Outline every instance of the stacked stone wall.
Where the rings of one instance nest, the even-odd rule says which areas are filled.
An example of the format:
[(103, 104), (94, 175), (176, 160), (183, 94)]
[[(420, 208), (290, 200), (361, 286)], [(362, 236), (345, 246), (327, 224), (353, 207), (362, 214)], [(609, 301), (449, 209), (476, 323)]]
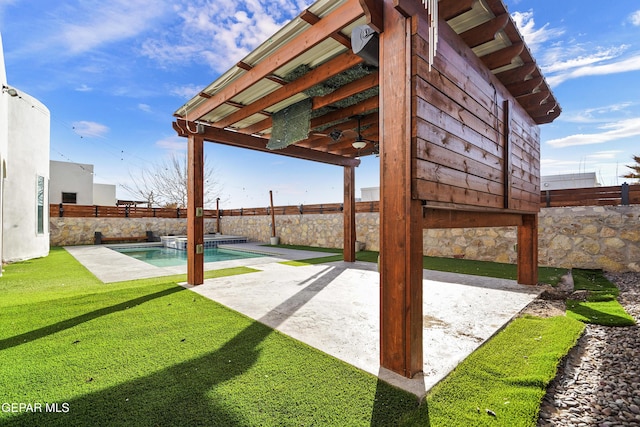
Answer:
[[(543, 265), (566, 268), (600, 268), (610, 271), (640, 271), (640, 205), (633, 206), (549, 208), (541, 210), (539, 218), (539, 263)], [(515, 263), (517, 258), (517, 227), (497, 227), (493, 228), (445, 229), (423, 230), (423, 254), (431, 256), (471, 259)], [(51, 218), (51, 246), (93, 244), (94, 231), (100, 231), (106, 236), (144, 235), (147, 229), (157, 235), (186, 235), (186, 219), (140, 218)], [(325, 247), (341, 248), (343, 241), (343, 214), (305, 214), (297, 215), (276, 216), (276, 233), (280, 238), (281, 243)], [(233, 216), (221, 218), (221, 230), (223, 234), (245, 236), (254, 241), (267, 242), (271, 234), (271, 216)], [(357, 213), (356, 218), (356, 230), (357, 240), (365, 244), (365, 249), (379, 250), (379, 231), (380, 225), (378, 213)], [(216, 232), (215, 220), (205, 219), (205, 233)]]

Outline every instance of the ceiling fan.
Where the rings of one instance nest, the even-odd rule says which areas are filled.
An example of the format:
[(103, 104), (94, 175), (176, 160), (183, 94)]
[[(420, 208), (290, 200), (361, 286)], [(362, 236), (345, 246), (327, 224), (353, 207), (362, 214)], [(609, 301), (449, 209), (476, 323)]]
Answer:
[(320, 132), (313, 132), (312, 135), (317, 136), (327, 137), (331, 138), (331, 142), (328, 144), (333, 144), (339, 142), (345, 134), (350, 133), (356, 134), (355, 140), (353, 141), (351, 145), (358, 150), (364, 148), (368, 143), (377, 144), (377, 141), (372, 140), (362, 137), (362, 131), (361, 120), (363, 116), (361, 115), (358, 115), (349, 117), (350, 120), (357, 119), (357, 131), (349, 128), (345, 129), (341, 129), (338, 127), (335, 128), (328, 133)]

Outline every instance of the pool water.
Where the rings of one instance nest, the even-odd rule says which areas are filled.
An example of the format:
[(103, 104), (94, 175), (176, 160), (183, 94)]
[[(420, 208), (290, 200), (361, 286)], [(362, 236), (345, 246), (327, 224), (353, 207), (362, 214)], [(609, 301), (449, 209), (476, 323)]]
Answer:
[[(151, 247), (139, 248), (112, 248), (116, 251), (158, 267), (165, 267), (186, 265), (187, 260), (187, 252), (175, 249), (162, 247)], [(249, 252), (218, 248), (207, 248), (204, 252), (204, 263), (241, 259), (261, 257), (266, 255)]]

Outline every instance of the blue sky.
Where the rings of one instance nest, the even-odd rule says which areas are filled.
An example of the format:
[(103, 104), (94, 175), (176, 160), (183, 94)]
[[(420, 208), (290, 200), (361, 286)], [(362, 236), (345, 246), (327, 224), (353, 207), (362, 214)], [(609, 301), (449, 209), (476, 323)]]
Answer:
[[(130, 198), (121, 186), (129, 182), (131, 175), (185, 149), (185, 141), (177, 137), (171, 126), (174, 111), (312, 2), (308, 0), (257, 0), (235, 1), (207, 0), (111, 0), (107, 2), (95, 0), (0, 0), (0, 22), (9, 84), (39, 99), (51, 110), (51, 159), (95, 164), (95, 182), (116, 184), (118, 198)], [(554, 123), (542, 126), (542, 175), (595, 171), (602, 185), (619, 185), (633, 154), (640, 154), (640, 2), (629, 0), (602, 2), (569, 0), (507, 0), (507, 4), (564, 111)], [(269, 189), (274, 191), (275, 204), (330, 203), (342, 200), (342, 168), (311, 163), (206, 143), (206, 155), (215, 170), (226, 206), (235, 208), (267, 205)], [(378, 186), (378, 159), (368, 156), (356, 173), (356, 187)]]

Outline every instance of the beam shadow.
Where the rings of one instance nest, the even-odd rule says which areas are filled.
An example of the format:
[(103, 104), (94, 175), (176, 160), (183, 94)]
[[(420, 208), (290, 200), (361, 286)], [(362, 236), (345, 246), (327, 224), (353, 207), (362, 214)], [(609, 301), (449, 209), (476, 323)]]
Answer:
[(125, 310), (152, 300), (185, 290), (181, 287), (171, 287), (171, 288), (136, 298), (114, 305), (99, 309), (68, 319), (21, 334), (0, 340), (0, 351), (10, 348), (29, 343), (33, 341), (76, 326), (103, 316)]

